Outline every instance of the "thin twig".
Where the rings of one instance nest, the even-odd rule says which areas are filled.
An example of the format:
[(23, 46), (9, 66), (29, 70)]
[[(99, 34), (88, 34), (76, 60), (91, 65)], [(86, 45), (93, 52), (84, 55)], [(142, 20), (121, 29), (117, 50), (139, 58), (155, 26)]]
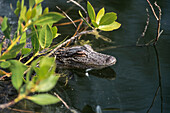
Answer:
[(81, 32), (67, 40), (52, 50), (47, 56), (51, 56), (55, 51), (65, 45), (69, 42), (75, 40), (75, 38), (79, 37), (79, 36), (84, 34), (88, 34), (92, 32), (94, 32), (94, 30), (88, 30), (90, 31), (85, 31)]
[(147, 109), (147, 113), (149, 113), (151, 109), (152, 108), (154, 103), (156, 99), (156, 97), (158, 94), (160, 88), (159, 85), (155, 93), (154, 97), (150, 106), (148, 110)]
[(62, 12), (73, 24), (77, 29), (77, 26), (71, 18), (62, 10), (57, 6), (55, 7)]
[(158, 19), (158, 18), (152, 5), (149, 0), (147, 0), (148, 4), (149, 4), (154, 15), (156, 19), (157, 21)]
[(158, 72), (159, 84), (160, 89), (160, 93), (161, 105), (161, 113), (163, 113), (163, 101), (162, 88), (162, 80), (160, 66), (160, 62), (158, 52), (155, 44), (154, 47), (156, 55), (157, 62), (157, 66), (158, 70), (157, 68)]
[(58, 97), (65, 106), (67, 109), (71, 109), (70, 108), (67, 104), (59, 95), (54, 92), (54, 95)]
[(159, 18), (157, 19), (158, 23), (157, 32), (157, 36), (154, 44), (156, 44), (156, 43), (158, 40), (160, 36), (159, 33), (160, 35), (160, 31), (161, 21), (160, 23), (161, 19), (161, 14), (162, 16), (161, 11), (161, 9), (159, 5), (158, 6), (156, 2), (154, 3), (157, 8), (158, 8), (159, 12)]
[(0, 104), (0, 109), (3, 109), (15, 104), (15, 103), (14, 99), (13, 101), (3, 104)]
[(24, 110), (13, 108), (8, 107), (8, 109), (12, 110), (13, 111), (24, 113), (39, 113), (41, 112), (30, 111)]
[[(72, 24), (72, 22), (65, 22), (65, 23), (53, 24), (55, 26), (62, 26)], [(73, 21), (74, 23), (82, 21), (82, 19), (78, 19)]]
[(87, 18), (88, 16), (87, 11), (83, 8), (85, 7), (83, 7), (77, 2), (73, 0), (68, 0), (67, 3), (70, 3), (71, 2), (78, 6), (85, 12), (86, 16)]
[(149, 16), (150, 18), (148, 8), (146, 8), (147, 16), (146, 24), (144, 30), (142, 34), (138, 39), (136, 43), (136, 45), (138, 45), (141, 38), (143, 38), (145, 36), (149, 23)]

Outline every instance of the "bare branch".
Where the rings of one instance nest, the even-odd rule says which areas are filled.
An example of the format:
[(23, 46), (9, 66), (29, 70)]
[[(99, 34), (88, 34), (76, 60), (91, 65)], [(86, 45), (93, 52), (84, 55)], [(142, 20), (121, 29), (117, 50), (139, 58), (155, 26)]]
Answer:
[(88, 13), (87, 15), (87, 11), (84, 9), (85, 8), (80, 5), (80, 4), (73, 0), (68, 0), (67, 3), (70, 3), (71, 2), (78, 6), (85, 12), (87, 18)]
[(55, 7), (62, 12), (73, 24), (76, 28), (77, 28), (77, 27), (73, 20), (62, 10), (57, 6)]
[(154, 15), (157, 20), (158, 20), (158, 18), (152, 5), (149, 0), (147, 0), (148, 4), (149, 4)]
[(0, 104), (0, 109), (3, 109), (15, 104), (15, 101), (11, 101), (11, 102), (3, 104)]
[(68, 43), (74, 40), (78, 37), (84, 34), (89, 34), (95, 31), (93, 30), (88, 30), (90, 31), (85, 31), (81, 32), (67, 40), (58, 46), (50, 52), (47, 56), (51, 56), (55, 51)]
[(65, 106), (67, 109), (71, 109), (70, 108), (67, 104), (59, 95), (54, 92), (54, 95), (58, 97), (60, 99), (58, 100), (62, 100), (61, 101)]
[(148, 8), (146, 8), (147, 16), (146, 24), (144, 30), (142, 34), (138, 39), (136, 43), (136, 45), (138, 45), (140, 40), (140, 39), (144, 37), (148, 27), (149, 23), (149, 16), (150, 18)]

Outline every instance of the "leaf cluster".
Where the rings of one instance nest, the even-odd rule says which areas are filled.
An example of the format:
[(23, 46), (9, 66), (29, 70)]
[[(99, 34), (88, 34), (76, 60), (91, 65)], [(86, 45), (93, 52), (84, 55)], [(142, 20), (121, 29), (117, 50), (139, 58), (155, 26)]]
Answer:
[[(29, 0), (29, 8), (24, 4), (24, 0), (17, 0), (17, 6), (14, 12), (18, 18), (18, 25), (17, 29), (13, 35), (11, 35), (11, 28), (8, 22), (8, 18), (4, 16), (1, 26), (1, 30), (4, 36), (1, 43), (0, 41), (0, 74), (10, 77), (14, 88), (18, 91), (18, 97), (13, 101), (16, 103), (23, 99), (27, 99), (41, 105), (53, 104), (58, 102), (59, 100), (58, 98), (49, 94), (43, 93), (50, 91), (56, 84), (60, 76), (59, 74), (55, 73), (56, 65), (54, 57), (42, 56), (34, 60), (34, 58), (42, 54), (41, 51), (45, 49), (48, 51), (52, 50), (51, 44), (54, 38), (58, 37), (59, 34), (56, 26), (53, 26), (53, 24), (66, 17), (61, 14), (56, 12), (50, 12), (47, 6), (43, 11), (41, 4), (44, 0)], [(105, 14), (105, 10), (103, 7), (96, 15), (93, 6), (87, 1), (87, 10), (92, 24), (95, 28), (92, 27), (90, 23), (86, 21), (86, 20), (83, 16), (79, 10), (80, 17), (81, 16), (85, 23), (93, 29), (99, 29), (105, 31), (111, 31), (119, 28), (122, 25), (116, 21), (117, 17), (116, 13), (111, 12)], [(25, 58), (32, 54), (30, 59), (24, 63), (20, 61)], [(10, 42), (6, 44), (6, 48), (4, 48), (3, 44), (7, 39)], [(27, 40), (30, 40), (32, 46), (28, 48)], [(19, 60), (14, 59), (20, 52)], [(90, 43), (88, 42), (82, 42), (85, 43)], [(8, 70), (7, 72), (3, 70)]]
[[(43, 10), (41, 4), (44, 0), (29, 0), (29, 7), (24, 5), (24, 0), (17, 0), (17, 7), (14, 12), (18, 18), (18, 25), (17, 30), (13, 36), (11, 36), (11, 29), (8, 23), (8, 18), (4, 16), (1, 28), (1, 30), (4, 34), (4, 38), (1, 44), (1, 50), (5, 51), (0, 55), (0, 66), (2, 74), (7, 74), (1, 69), (6, 69), (10, 71), (8, 74), (8, 76), (11, 76), (11, 80), (14, 87), (18, 92), (18, 97), (13, 101), (17, 102), (25, 98), (31, 100), (36, 103), (42, 105), (52, 104), (58, 102), (59, 100), (58, 98), (49, 94), (40, 94), (29, 96), (30, 93), (41, 92), (46, 92), (50, 90), (54, 87), (57, 82), (59, 75), (55, 73), (56, 66), (54, 57), (49, 57), (43, 56), (32, 62), (32, 61), (35, 57), (39, 55), (41, 50), (49, 48), (51, 44), (53, 39), (59, 35), (57, 27), (52, 25), (65, 17), (61, 14), (56, 12), (50, 12), (48, 7)], [(22, 63), (21, 60), (31, 54), (33, 52), (33, 56), (25, 63)], [(32, 48), (27, 48), (27, 41), (31, 36), (31, 40)], [(11, 41), (8, 43), (7, 48), (3, 48), (3, 42), (7, 39)], [(21, 53), (19, 60), (13, 60), (19, 54), (17, 53)], [(26, 65), (31, 62), (31, 65)]]
[[(99, 29), (103, 31), (110, 31), (118, 29), (121, 25), (120, 23), (116, 22), (117, 16), (117, 14), (113, 12), (105, 13), (105, 9), (104, 8), (100, 9), (98, 13), (97, 12), (97, 16), (93, 7), (90, 3), (91, 2), (87, 1), (87, 11), (90, 18), (92, 25), (96, 28), (94, 29)], [(88, 25), (93, 28), (85, 19), (82, 15), (83, 14), (79, 11), (80, 16), (81, 16), (86, 23)]]

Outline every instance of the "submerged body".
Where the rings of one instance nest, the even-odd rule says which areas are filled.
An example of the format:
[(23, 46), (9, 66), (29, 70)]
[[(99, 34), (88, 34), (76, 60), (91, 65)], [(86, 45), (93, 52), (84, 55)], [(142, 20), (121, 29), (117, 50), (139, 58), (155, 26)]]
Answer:
[(116, 62), (116, 58), (112, 56), (100, 53), (97, 52), (92, 49), (90, 45), (85, 45), (83, 46), (78, 46), (62, 48), (56, 51), (52, 56), (55, 56), (56, 58), (57, 67), (66, 68), (73, 68), (90, 69), (98, 69), (110, 66), (115, 64)]

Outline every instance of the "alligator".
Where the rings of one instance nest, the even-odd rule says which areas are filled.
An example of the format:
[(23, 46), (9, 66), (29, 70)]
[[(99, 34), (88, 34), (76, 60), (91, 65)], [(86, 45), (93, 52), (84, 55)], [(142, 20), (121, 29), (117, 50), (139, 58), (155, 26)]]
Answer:
[(66, 68), (74, 68), (89, 69), (98, 69), (113, 65), (116, 63), (116, 58), (112, 56), (96, 52), (97, 51), (94, 51), (90, 45), (85, 45), (83, 46), (77, 46), (62, 48), (59, 49), (52, 54), (52, 56), (56, 57), (56, 61), (57, 67)]

